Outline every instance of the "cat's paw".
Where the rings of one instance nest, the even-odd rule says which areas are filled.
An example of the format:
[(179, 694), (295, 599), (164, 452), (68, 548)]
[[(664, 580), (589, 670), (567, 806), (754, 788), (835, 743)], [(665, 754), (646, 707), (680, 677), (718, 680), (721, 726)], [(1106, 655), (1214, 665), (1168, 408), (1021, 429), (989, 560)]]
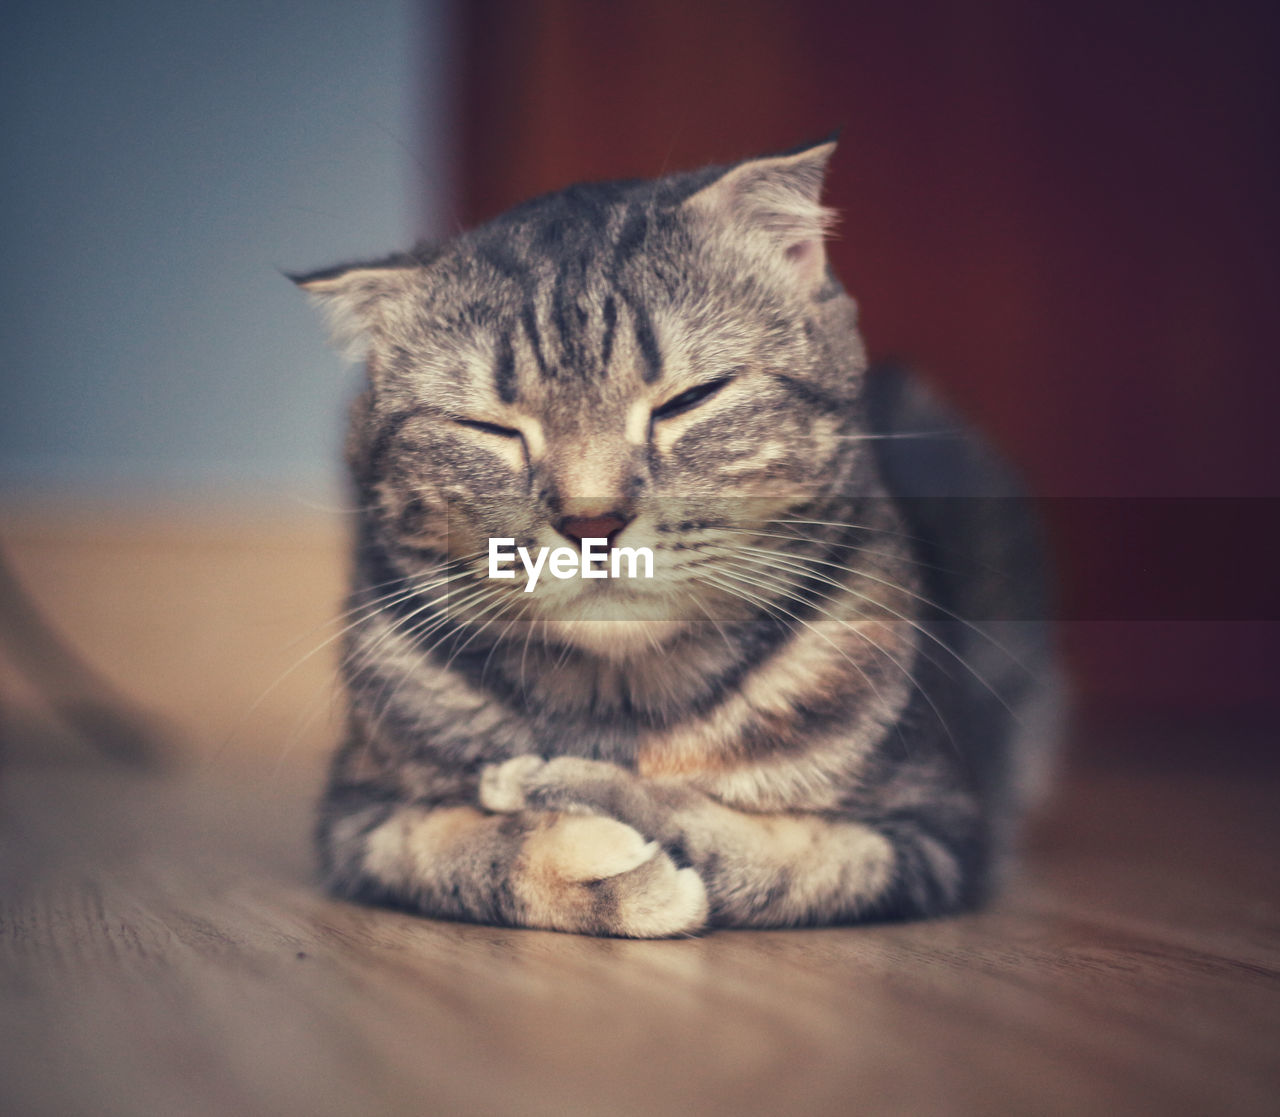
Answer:
[[(709, 915), (709, 901), (703, 880), (693, 868), (678, 869), (665, 852), (660, 854), (633, 873), (618, 879), (618, 890), (623, 893), (617, 906), (617, 922), (610, 933), (633, 938), (660, 938), (694, 934), (706, 928)], [(643, 882), (630, 879), (643, 874), (647, 878)]]
[(519, 755), (498, 764), (487, 765), (482, 769), (479, 786), (479, 798), (481, 806), (496, 813), (511, 813), (523, 809), (525, 805), (525, 788), (532, 775), (547, 764), (537, 755)]
[(528, 837), (522, 861), (528, 886), (525, 895), (535, 925), (635, 938), (667, 937), (696, 933), (706, 925), (709, 908), (705, 885), (694, 869), (678, 869), (656, 842), (647, 841), (637, 830), (613, 819), (599, 816), (560, 815)]
[(632, 871), (659, 854), (659, 844), (644, 839), (638, 831), (611, 818), (565, 815), (557, 818), (553, 824), (529, 840), (527, 851), (546, 868), (562, 879), (571, 882), (597, 882)]
[(628, 780), (628, 773), (612, 764), (580, 757), (558, 757), (548, 760), (533, 755), (521, 755), (483, 769), (480, 776), (479, 799), (484, 808), (497, 813), (510, 813), (527, 808), (559, 811), (609, 813), (597, 800), (611, 788)]

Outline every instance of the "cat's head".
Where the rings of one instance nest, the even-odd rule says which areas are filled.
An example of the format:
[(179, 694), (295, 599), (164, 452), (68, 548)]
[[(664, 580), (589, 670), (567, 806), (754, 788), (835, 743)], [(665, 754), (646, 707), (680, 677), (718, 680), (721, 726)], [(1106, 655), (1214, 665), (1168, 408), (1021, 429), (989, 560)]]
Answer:
[(366, 357), (369, 382), (354, 411), (347, 456), (387, 552), (404, 573), (437, 569), (442, 554), (487, 580), (488, 540), (506, 537), (527, 548), (577, 546), (582, 535), (653, 550), (658, 572), (651, 582), (544, 578), (529, 595), (520, 562), (513, 580), (493, 584), (494, 592), (516, 594), (524, 613), (569, 643), (618, 655), (676, 635), (702, 611), (728, 608), (729, 594), (712, 581), (705, 559), (714, 547), (769, 543), (761, 525), (857, 481), (868, 469), (853, 438), (864, 359), (852, 303), (828, 271), (824, 242), (833, 216), (818, 200), (833, 142), (793, 152), (656, 180), (577, 186), (532, 201), (447, 243), (378, 262), (336, 268), (297, 279), (328, 313), (336, 338)]

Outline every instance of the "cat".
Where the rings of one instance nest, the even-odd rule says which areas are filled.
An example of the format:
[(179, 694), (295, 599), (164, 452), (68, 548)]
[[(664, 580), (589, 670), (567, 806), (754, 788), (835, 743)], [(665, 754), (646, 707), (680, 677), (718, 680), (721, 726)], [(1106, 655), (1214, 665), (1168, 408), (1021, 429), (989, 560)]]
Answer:
[[(854, 303), (829, 269), (824, 242), (835, 216), (819, 201), (833, 140), (787, 152), (653, 179), (574, 186), (528, 202), (457, 238), (388, 258), (292, 277), (327, 313), (336, 341), (365, 359), (368, 379), (352, 407), (346, 454), (359, 504), (343, 672), (349, 703), (348, 735), (334, 758), (317, 832), (322, 875), (335, 895), (456, 920), (634, 938), (692, 935), (715, 927), (779, 927), (932, 916), (967, 910), (987, 894), (1050, 733), (1053, 686), (1034, 539), (999, 467), (969, 438), (928, 432), (951, 423), (918, 387), (898, 374), (869, 375)], [(649, 548), (659, 568), (652, 579), (530, 579), (518, 561), (490, 577), (493, 540), (526, 547)], [(962, 577), (949, 565), (977, 520), (989, 529)], [(1009, 646), (981, 628), (982, 616), (1010, 618)], [(992, 605), (993, 583), (1021, 601)], [(987, 486), (980, 516), (963, 500)]]

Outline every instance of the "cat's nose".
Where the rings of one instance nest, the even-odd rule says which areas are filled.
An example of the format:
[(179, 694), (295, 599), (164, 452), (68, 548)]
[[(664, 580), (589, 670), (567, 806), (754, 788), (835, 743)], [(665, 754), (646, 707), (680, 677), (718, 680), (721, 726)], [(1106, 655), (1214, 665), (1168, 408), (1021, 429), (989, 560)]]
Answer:
[(555, 526), (560, 533), (576, 544), (580, 544), (583, 539), (606, 539), (612, 548), (616, 537), (632, 519), (616, 510), (599, 515), (585, 516), (567, 516), (560, 519)]

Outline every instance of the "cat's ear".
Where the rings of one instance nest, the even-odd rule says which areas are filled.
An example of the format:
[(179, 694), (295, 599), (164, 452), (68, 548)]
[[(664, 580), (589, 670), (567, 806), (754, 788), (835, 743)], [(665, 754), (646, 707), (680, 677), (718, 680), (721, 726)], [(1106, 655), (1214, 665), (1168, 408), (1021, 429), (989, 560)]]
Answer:
[(305, 274), (286, 274), (288, 278), (309, 295), (325, 314), (332, 343), (350, 356), (359, 357), (368, 346), (369, 342), (385, 323), (390, 309), (408, 297), (420, 281), (421, 261), (414, 256), (398, 255), (380, 261), (339, 266)]
[(766, 239), (807, 294), (815, 293), (825, 280), (827, 263), (824, 240), (836, 221), (836, 212), (819, 204), (826, 168), (837, 144), (834, 138), (787, 154), (750, 159), (735, 165), (687, 200), (685, 206), (721, 222), (728, 222), (752, 239)]

